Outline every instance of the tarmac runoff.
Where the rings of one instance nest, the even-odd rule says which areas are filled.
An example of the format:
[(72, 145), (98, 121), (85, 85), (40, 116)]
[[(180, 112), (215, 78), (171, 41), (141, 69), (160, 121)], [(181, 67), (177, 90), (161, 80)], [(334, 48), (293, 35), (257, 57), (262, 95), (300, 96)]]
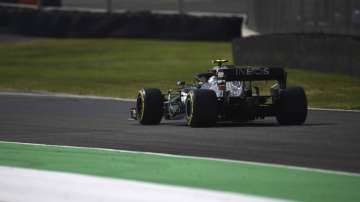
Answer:
[[(17, 142), (1, 141), (0, 139), (0, 144), (9, 144), (29, 146), (50, 147), (68, 149), (88, 149), (96, 151), (119, 152), (127, 153), (132, 154), (149, 155), (170, 158), (186, 159), (193, 160), (202, 160), (215, 161), (227, 163), (239, 163), (254, 166), (261, 166), (277, 168), (286, 169), (298, 170), (299, 171), (314, 172), (328, 174), (340, 175), (347, 176), (360, 177), (360, 173), (349, 172), (341, 171), (329, 170), (306, 167), (293, 166), (278, 164), (267, 163), (253, 162), (249, 161), (235, 160), (215, 158), (192, 156), (181, 155), (162, 153), (151, 152), (135, 151), (131, 150), (111, 149), (106, 148), (86, 147), (59, 145), (39, 144), (33, 143)], [(0, 163), (1, 166), (1, 160)]]
[(190, 188), (127, 180), (83, 175), (49, 171), (0, 166), (0, 201), (31, 202), (77, 202), (81, 201), (92, 202), (104, 201), (109, 202), (117, 202), (121, 201), (132, 202), (146, 202), (150, 201), (163, 202), (185, 202), (224, 202), (222, 201), (233, 202), (243, 201), (252, 202), (279, 202), (285, 200), (279, 200), (268, 198), (242, 194), (213, 191), (202, 189)]
[(223, 201), (281, 201), (285, 200), (298, 201), (360, 201), (360, 194), (357, 189), (360, 185), (360, 175), (348, 173), (289, 167), (238, 161), (180, 156), (109, 149), (46, 145), (21, 143), (0, 142), (0, 201), (112, 201)]

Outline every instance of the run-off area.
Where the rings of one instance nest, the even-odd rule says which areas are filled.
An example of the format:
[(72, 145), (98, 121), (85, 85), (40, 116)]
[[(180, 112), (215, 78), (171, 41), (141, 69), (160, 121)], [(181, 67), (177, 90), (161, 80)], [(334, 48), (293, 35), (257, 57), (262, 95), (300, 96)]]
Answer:
[[(310, 169), (243, 162), (180, 156), (175, 156), (150, 153), (103, 149), (57, 146), (0, 142), (0, 165), (8, 167), (16, 167), (81, 174), (103, 177), (107, 177), (126, 180), (122, 182), (132, 181), (152, 183), (180, 187), (185, 187), (218, 192), (224, 192), (226, 197), (237, 196), (258, 196), (253, 199), (269, 200), (280, 199), (302, 201), (360, 201), (360, 195), (358, 188), (360, 184), (360, 176), (357, 174)], [(0, 200), (4, 199), (4, 191), (0, 191)], [(117, 194), (125, 194), (125, 190), (119, 189)], [(5, 181), (1, 183), (4, 187)]]

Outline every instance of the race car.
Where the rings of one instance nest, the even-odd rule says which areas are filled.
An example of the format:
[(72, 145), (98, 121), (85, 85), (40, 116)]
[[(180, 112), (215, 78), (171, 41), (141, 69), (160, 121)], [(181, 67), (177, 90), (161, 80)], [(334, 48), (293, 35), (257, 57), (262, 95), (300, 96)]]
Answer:
[[(240, 67), (233, 65), (225, 65), (227, 60), (218, 59), (212, 62), (217, 65), (204, 73), (199, 73), (195, 75), (195, 83), (191, 85), (187, 85), (182, 81), (177, 81), (178, 90), (169, 90), (165, 95), (158, 88), (146, 88), (139, 91), (136, 101), (136, 106), (130, 109), (130, 115), (132, 119), (138, 120), (140, 124), (147, 125), (154, 125), (159, 124), (163, 118), (167, 120), (173, 120), (186, 119), (187, 125), (194, 127), (206, 127), (215, 125), (218, 122), (230, 121), (235, 122), (245, 122), (272, 116), (275, 116), (279, 124), (284, 125), (300, 125), (304, 123), (306, 119), (308, 110), (307, 99), (304, 89), (301, 87), (291, 87), (287, 88), (287, 73), (283, 68), (273, 67)], [(253, 84), (258, 81), (274, 81), (274, 83), (270, 88), (268, 95), (260, 95), (260, 87)]]

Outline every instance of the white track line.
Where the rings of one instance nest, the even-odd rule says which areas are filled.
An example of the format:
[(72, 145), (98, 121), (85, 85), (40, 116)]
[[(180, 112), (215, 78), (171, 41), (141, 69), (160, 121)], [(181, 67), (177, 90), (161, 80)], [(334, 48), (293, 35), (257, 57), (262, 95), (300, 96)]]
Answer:
[(317, 108), (311, 107), (308, 109), (315, 111), (326, 111), (341, 112), (351, 112), (360, 113), (360, 110), (353, 110), (337, 109), (333, 109), (321, 108)]
[[(130, 102), (135, 102), (136, 100), (137, 99), (125, 98), (109, 97), (105, 96), (101, 96), (83, 95), (79, 95), (63, 93), (59, 93), (41, 92), (0, 92), (0, 97), (1, 95), (8, 96), (17, 96), (38, 97), (45, 97), (64, 98), (85, 99), (100, 100), (104, 100)], [(336, 109), (318, 108), (314, 108), (310, 107), (309, 109), (315, 111), (323, 111), (344, 112), (351, 112), (360, 113), (360, 110), (354, 110)]]
[(16, 142), (4, 141), (0, 141), (0, 143), (7, 143), (25, 145), (29, 145), (49, 147), (67, 148), (76, 149), (87, 149), (100, 151), (121, 152), (134, 154), (138, 154), (153, 155), (165, 157), (176, 158), (188, 159), (201, 160), (206, 160), (223, 162), (230, 163), (237, 163), (250, 165), (261, 166), (271, 167), (275, 168), (292, 169), (301, 171), (312, 172), (324, 173), (349, 176), (360, 177), (360, 173), (355, 173), (342, 171), (338, 171), (321, 169), (305, 167), (293, 166), (280, 164), (266, 163), (246, 161), (215, 158), (208, 157), (190, 156), (173, 154), (161, 153), (151, 152), (135, 151), (116, 149), (101, 148), (93, 147), (68, 146), (64, 145), (54, 145), (42, 144), (32, 143)]
[(0, 166), (0, 201), (27, 202), (82, 202), (80, 201), (93, 202), (103, 201), (110, 202), (117, 202), (121, 201), (132, 202), (143, 202), (147, 201), (166, 202), (221, 202), (225, 201), (230, 202), (244, 201), (251, 202), (273, 202), (281, 200), (242, 194), (208, 190), (204, 189), (192, 188), (135, 181), (83, 175), (48, 171), (44, 171), (29, 169)]
[(120, 101), (127, 102), (133, 102), (137, 101), (135, 99), (125, 98), (108, 97), (104, 96), (81, 95), (77, 95), (64, 93), (59, 93), (39, 92), (0, 92), (0, 95), (9, 96), (21, 96), (32, 97), (36, 97), (63, 98), (85, 99), (100, 100)]

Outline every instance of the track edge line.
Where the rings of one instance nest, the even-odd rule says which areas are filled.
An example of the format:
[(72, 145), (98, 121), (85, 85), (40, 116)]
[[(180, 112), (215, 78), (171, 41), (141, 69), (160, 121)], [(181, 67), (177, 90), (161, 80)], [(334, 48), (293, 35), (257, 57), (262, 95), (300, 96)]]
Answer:
[(217, 161), (231, 163), (241, 163), (249, 165), (262, 166), (277, 168), (290, 169), (309, 172), (315, 172), (328, 174), (332, 174), (350, 176), (360, 177), (360, 173), (349, 172), (345, 171), (327, 170), (325, 169), (305, 167), (272, 163), (256, 162), (240, 160), (225, 159), (209, 157), (191, 156), (175, 154), (160, 153), (154, 152), (148, 152), (131, 150), (115, 149), (95, 147), (72, 146), (64, 145), (53, 145), (49, 144), (31, 143), (23, 142), (1, 141), (0, 139), (0, 143), (16, 144), (23, 145), (28, 145), (48, 147), (68, 148), (73, 149), (89, 149), (91, 150), (102, 151), (121, 152), (133, 154), (139, 154), (152, 155), (164, 157), (182, 158), (185, 159), (202, 160)]

